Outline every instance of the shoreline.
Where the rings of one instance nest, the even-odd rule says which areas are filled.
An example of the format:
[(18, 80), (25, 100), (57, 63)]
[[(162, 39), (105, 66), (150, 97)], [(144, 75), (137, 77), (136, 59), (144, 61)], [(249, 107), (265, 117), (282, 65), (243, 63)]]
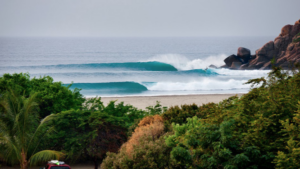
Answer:
[(200, 106), (207, 103), (211, 102), (218, 103), (223, 100), (228, 98), (229, 97), (237, 95), (239, 97), (245, 94), (246, 93), (235, 93), (231, 94), (202, 94), (180, 95), (171, 95), (149, 96), (134, 96), (106, 97), (101, 97), (101, 101), (102, 101), (104, 105), (106, 105), (111, 101), (117, 100), (116, 101), (116, 103), (124, 102), (125, 106), (127, 104), (133, 105), (133, 106), (138, 108), (139, 109), (144, 109), (149, 106), (154, 106), (156, 105), (156, 101), (159, 101), (162, 106), (170, 108), (169, 107), (178, 105), (179, 106), (185, 104), (192, 104), (194, 103)]

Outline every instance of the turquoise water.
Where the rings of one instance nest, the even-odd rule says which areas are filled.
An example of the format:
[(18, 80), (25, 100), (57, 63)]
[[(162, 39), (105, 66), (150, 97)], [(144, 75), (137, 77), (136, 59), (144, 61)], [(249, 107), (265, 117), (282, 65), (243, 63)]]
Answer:
[(75, 88), (82, 88), (81, 93), (88, 97), (97, 96), (109, 96), (158, 95), (206, 94), (225, 93), (243, 93), (249, 90), (251, 86), (243, 84), (249, 79), (265, 76), (269, 71), (252, 70), (254, 71), (238, 71), (222, 69), (211, 69), (207, 67), (211, 64), (219, 66), (224, 64), (223, 60), (229, 55), (236, 53), (237, 48), (241, 46), (249, 48), (252, 53), (266, 42), (273, 39), (273, 37), (245, 37), (241, 38), (235, 37), (206, 37), (204, 38), (0, 38), (0, 75), (7, 73), (12, 73), (27, 72), (33, 77), (48, 75), (52, 76), (55, 81), (62, 81), (65, 85), (72, 84), (71, 89)]

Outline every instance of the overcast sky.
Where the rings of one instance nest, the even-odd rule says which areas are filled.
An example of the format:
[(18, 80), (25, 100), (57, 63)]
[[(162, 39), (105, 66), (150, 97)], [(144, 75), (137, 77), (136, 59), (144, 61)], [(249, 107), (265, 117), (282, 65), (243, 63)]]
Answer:
[(179, 37), (186, 36), (190, 37), (201, 36), (276, 36), (280, 33), (280, 29), (287, 24), (294, 24), (296, 20), (300, 19), (300, 0), (0, 0), (0, 36), (31, 36), (56, 37), (65, 36), (70, 37), (74, 36), (78, 37), (162, 37)]

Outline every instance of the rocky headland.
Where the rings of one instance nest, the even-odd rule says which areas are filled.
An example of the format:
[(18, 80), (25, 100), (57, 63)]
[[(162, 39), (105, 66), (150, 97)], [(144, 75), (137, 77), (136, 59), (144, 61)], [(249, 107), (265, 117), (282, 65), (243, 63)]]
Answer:
[[(224, 60), (225, 64), (219, 68), (225, 68), (243, 70), (259, 69), (262, 70), (271, 69), (272, 65), (271, 60), (274, 59), (275, 66), (279, 66), (284, 69), (288, 69), (292, 68), (296, 63), (300, 64), (300, 19), (295, 22), (295, 25), (287, 25), (282, 28), (280, 33), (278, 37), (276, 37), (274, 41), (271, 41), (262, 46), (260, 49), (256, 50), (255, 54), (251, 55), (251, 51), (248, 49), (243, 47), (239, 47), (237, 51), (237, 55), (233, 54), (228, 57)], [(213, 67), (213, 65), (210, 66)]]

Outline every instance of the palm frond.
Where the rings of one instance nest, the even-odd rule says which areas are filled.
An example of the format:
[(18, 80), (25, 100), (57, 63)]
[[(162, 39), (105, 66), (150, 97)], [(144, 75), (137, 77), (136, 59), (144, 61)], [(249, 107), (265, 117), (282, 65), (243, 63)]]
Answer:
[[(33, 142), (35, 143), (37, 143), (33, 141), (35, 140), (38, 135), (39, 137), (41, 133), (41, 129), (48, 124), (48, 122), (52, 121), (56, 116), (55, 114), (52, 114), (47, 116), (43, 119), (42, 119), (40, 123), (32, 136), (30, 142), (29, 140), (28, 147), (26, 148), (30, 149), (29, 148)], [(43, 132), (43, 136), (44, 135), (48, 134), (54, 131), (54, 127), (55, 126), (51, 127), (45, 132)], [(38, 140), (38, 144), (35, 145), (35, 147), (38, 147), (39, 142)]]
[(36, 165), (41, 162), (46, 162), (52, 160), (58, 160), (64, 156), (65, 155), (61, 152), (50, 150), (45, 150), (38, 152), (32, 156), (31, 157), (29, 160), (30, 164), (30, 166)]
[(18, 161), (21, 160), (20, 154), (18, 153), (20, 150), (16, 143), (14, 141), (9, 135), (4, 135), (6, 134), (2, 133), (0, 135), (0, 142), (3, 144), (0, 144), (0, 155), (3, 156), (4, 161), (6, 161), (12, 164), (14, 164)]
[[(42, 138), (46, 135), (53, 132), (54, 130), (55, 132), (55, 126), (53, 126), (49, 128), (44, 132), (43, 133), (42, 135), (38, 135), (40, 136), (39, 138), (35, 138), (33, 137), (31, 141), (28, 145), (28, 155), (34, 154), (38, 147), (38, 146), (42, 140), (41, 138)], [(31, 143), (35, 143), (34, 144), (32, 147)], [(31, 150), (33, 151), (30, 151)]]

